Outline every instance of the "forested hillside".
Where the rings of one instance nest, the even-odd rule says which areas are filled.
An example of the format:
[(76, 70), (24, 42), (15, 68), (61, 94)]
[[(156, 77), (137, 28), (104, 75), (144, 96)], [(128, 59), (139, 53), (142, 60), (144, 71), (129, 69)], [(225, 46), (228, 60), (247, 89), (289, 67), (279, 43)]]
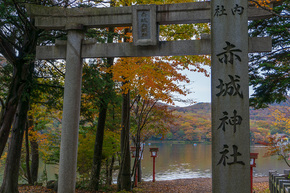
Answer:
[[(207, 142), (211, 141), (211, 107), (210, 103), (199, 103), (194, 105), (186, 107), (174, 107), (172, 108), (179, 117), (176, 121), (176, 124), (170, 128), (170, 132), (166, 135), (165, 140), (181, 140), (199, 142)], [(272, 134), (279, 133), (287, 133), (287, 124), (286, 120), (288, 119), (290, 110), (290, 100), (288, 97), (288, 100), (279, 104), (275, 104), (271, 105), (267, 108), (262, 109), (258, 109), (250, 108), (250, 115), (251, 137), (252, 143), (256, 143), (259, 141), (263, 141), (267, 140), (267, 136)]]

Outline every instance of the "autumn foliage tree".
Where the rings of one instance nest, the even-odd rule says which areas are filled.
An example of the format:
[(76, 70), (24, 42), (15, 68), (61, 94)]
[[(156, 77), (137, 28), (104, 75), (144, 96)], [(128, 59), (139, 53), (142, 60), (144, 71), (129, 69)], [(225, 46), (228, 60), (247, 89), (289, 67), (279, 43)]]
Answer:
[[(181, 94), (186, 94), (186, 91), (177, 84), (184, 81), (188, 81), (178, 70), (188, 69), (201, 72), (207, 73), (201, 66), (201, 64), (209, 64), (209, 57), (205, 56), (198, 57), (190, 56), (184, 56), (182, 57), (166, 57), (136, 58), (120, 58), (112, 68), (113, 74), (113, 79), (121, 83), (120, 88), (124, 96), (124, 113), (124, 118), (128, 119), (124, 123), (129, 121), (128, 105), (129, 95), (129, 91), (138, 88), (138, 94), (145, 100), (150, 99), (159, 100), (164, 102), (173, 104), (173, 96), (170, 94), (175, 92)], [(173, 34), (172, 40), (190, 39), (194, 37), (199, 38), (201, 33), (209, 33), (209, 28), (207, 24), (198, 26), (190, 25), (176, 25), (166, 32), (166, 26), (160, 30), (160, 40), (165, 40)], [(126, 40), (124, 41), (133, 40), (130, 31), (126, 28), (117, 28), (118, 32), (123, 35), (123, 39), (120, 39), (120, 41)], [(122, 155), (128, 155), (129, 153), (128, 141), (126, 143), (126, 152), (122, 152), (122, 144), (121, 149)], [(147, 1), (141, 2), (141, 1), (136, 4), (147, 4)], [(166, 2), (153, 2), (157, 4), (162, 4)], [(127, 6), (133, 2), (126, 2)], [(170, 35), (167, 33), (177, 31)], [(165, 3), (174, 3), (173, 1)], [(126, 138), (129, 141), (127, 133)], [(200, 33), (194, 33), (198, 31)], [(181, 31), (181, 33), (177, 32)]]
[[(266, 142), (268, 140), (267, 137), (268, 136), (270, 135), (269, 122), (261, 121), (254, 121), (256, 122), (251, 122), (251, 128), (250, 132), (251, 138), (251, 143), (255, 144), (256, 143)], [(264, 122), (265, 124), (261, 123)]]
[[(139, 155), (142, 156), (143, 152), (142, 144), (153, 136), (161, 135), (164, 137), (169, 130), (169, 129), (174, 123), (177, 118), (178, 117), (173, 114), (173, 110), (170, 110), (167, 105), (159, 103), (155, 100), (151, 99), (146, 99), (148, 100), (142, 99), (139, 95), (134, 97), (133, 103), (131, 106), (131, 127), (130, 138), (131, 138), (135, 148), (135, 155)], [(132, 171), (132, 175), (134, 175), (134, 181), (136, 180), (136, 176), (138, 172), (138, 181), (141, 181), (142, 177), (141, 175), (142, 173), (141, 160), (139, 156), (135, 156), (135, 158)]]
[(251, 132), (255, 135), (255, 139), (258, 140), (257, 142), (263, 145), (267, 146), (267, 153), (263, 156), (278, 156), (278, 159), (282, 159), (290, 168), (290, 164), (287, 158), (289, 157), (290, 149), (288, 138), (289, 134), (289, 117), (290, 113), (289, 96), (287, 101), (278, 105), (279, 104), (272, 105), (268, 108), (270, 112), (267, 122), (265, 121), (259, 121), (264, 122), (263, 126), (262, 123), (259, 128), (251, 128)]
[[(270, 108), (272, 113), (270, 116), (271, 119), (273, 124), (272, 124), (275, 129), (276, 134), (277, 133), (281, 133), (290, 134), (290, 118), (289, 120), (290, 112), (290, 107), (289, 100), (287, 101), (285, 102), (283, 106), (273, 106)], [(289, 97), (287, 98), (289, 99)]]
[(280, 134), (274, 134), (276, 135), (268, 136), (268, 142), (266, 143), (262, 143), (268, 147), (267, 154), (266, 152), (265, 156), (270, 156), (277, 155), (278, 157), (278, 159), (282, 159), (290, 168), (290, 164), (288, 160), (290, 150), (290, 146), (287, 138), (286, 135)]
[(202, 142), (210, 141), (211, 137), (211, 125), (210, 118), (209, 116), (205, 116), (198, 114), (190, 112), (185, 113), (187, 114), (176, 112), (179, 117), (179, 118), (176, 122), (176, 126), (171, 127), (170, 130), (171, 134), (172, 134), (169, 139), (190, 141), (198, 142)]

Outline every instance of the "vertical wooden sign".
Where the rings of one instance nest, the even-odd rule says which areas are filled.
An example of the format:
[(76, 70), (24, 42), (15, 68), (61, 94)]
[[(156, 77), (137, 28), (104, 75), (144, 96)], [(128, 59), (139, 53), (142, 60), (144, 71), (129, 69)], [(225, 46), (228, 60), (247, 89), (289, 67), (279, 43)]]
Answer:
[(249, 101), (248, 68), (248, 17), (247, 12), (248, 0), (212, 0), (211, 3), (211, 51), (212, 68), (211, 73), (212, 77), (211, 81), (212, 113), (212, 167), (213, 193), (250, 193), (250, 152), (249, 119)]
[(132, 21), (133, 31), (133, 41), (135, 46), (152, 46), (157, 45), (158, 38), (157, 33), (156, 11), (156, 5), (152, 4), (150, 5), (136, 5), (132, 6), (132, 17), (133, 23)]

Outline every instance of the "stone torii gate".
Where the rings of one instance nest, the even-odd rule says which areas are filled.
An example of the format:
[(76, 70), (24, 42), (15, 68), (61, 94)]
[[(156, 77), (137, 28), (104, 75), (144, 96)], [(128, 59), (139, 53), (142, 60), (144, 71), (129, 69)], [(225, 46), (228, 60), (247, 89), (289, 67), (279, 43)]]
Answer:
[[(78, 135), (80, 111), (82, 68), (82, 58), (114, 57), (160, 56), (179, 55), (200, 55), (211, 54), (212, 60), (212, 160), (213, 193), (245, 193), (250, 192), (249, 112), (248, 79), (248, 52), (265, 52), (271, 50), (271, 38), (248, 38), (247, 20), (260, 19), (270, 17), (270, 13), (249, 5), (247, 0), (211, 0), (211, 2), (200, 2), (158, 5), (138, 5), (130, 7), (106, 8), (74, 8), (68, 9), (27, 5), (27, 9), (30, 16), (35, 18), (35, 26), (43, 29), (68, 30), (68, 36), (67, 41), (56, 41), (55, 46), (41, 46), (37, 48), (36, 59), (66, 59), (66, 67), (64, 97), (62, 127), (58, 193), (70, 193), (75, 192)], [(174, 24), (207, 23), (211, 21), (212, 33), (211, 37), (208, 35), (202, 36), (201, 40), (194, 40), (163, 42), (159, 42), (158, 25)], [(98, 44), (95, 40), (84, 40), (84, 32), (86, 28), (106, 27), (110, 26), (133, 26), (133, 43), (120, 43)]]

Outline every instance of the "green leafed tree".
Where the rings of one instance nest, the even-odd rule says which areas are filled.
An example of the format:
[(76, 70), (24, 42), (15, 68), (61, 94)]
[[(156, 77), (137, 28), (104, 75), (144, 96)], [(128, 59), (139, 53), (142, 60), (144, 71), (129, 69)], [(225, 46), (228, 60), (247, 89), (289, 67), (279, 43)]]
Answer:
[(268, 36), (272, 38), (272, 51), (268, 53), (250, 54), (250, 83), (255, 91), (250, 100), (251, 105), (257, 108), (263, 108), (268, 106), (268, 104), (281, 102), (286, 100), (286, 96), (289, 95), (290, 85), (290, 36), (290, 5), (289, 0), (285, 0), (275, 5), (271, 11), (274, 15), (270, 18), (262, 20), (251, 21), (249, 25), (249, 33), (251, 37), (263, 37)]
[[(35, 57), (36, 45), (42, 41), (42, 37), (45, 37), (45, 42), (47, 43), (51, 41), (55, 35), (54, 33), (44, 32), (36, 28), (34, 24), (34, 20), (28, 17), (26, 12), (25, 3), (39, 4), (44, 5), (51, 5), (52, 1), (44, 1), (32, 0), (28, 1), (24, 0), (2, 0), (0, 3), (0, 13), (1, 17), (0, 22), (0, 56), (4, 58), (8, 67), (4, 66), (4, 69), (9, 67), (11, 73), (7, 73), (4, 75), (9, 75), (5, 82), (6, 86), (4, 88), (5, 93), (1, 92), (2, 107), (0, 121), (0, 157), (1, 157), (8, 140), (9, 134), (11, 134), (3, 180), (0, 192), (11, 193), (18, 192), (18, 180), (20, 161), (22, 143), (25, 130), (27, 130), (28, 115), (28, 111), (30, 107), (33, 90), (35, 90), (36, 82)], [(67, 4), (67, 2), (63, 2), (63, 4)], [(1, 86), (5, 83), (1, 82)]]
[(0, 24), (0, 54), (6, 59), (8, 64), (12, 66), (13, 70), (12, 77), (10, 77), (9, 85), (0, 121), (0, 155), (2, 155), (8, 139), (11, 129), (11, 142), (9, 146), (5, 168), (3, 182), (0, 191), (2, 193), (11, 193), (18, 192), (18, 179), (20, 160), (22, 142), (27, 119), (27, 112), (29, 108), (30, 96), (32, 85), (34, 66), (34, 58), (37, 41), (40, 31), (35, 28), (32, 20), (28, 19), (23, 2), (23, 1), (4, 0), (0, 2), (0, 13), (1, 17)]

